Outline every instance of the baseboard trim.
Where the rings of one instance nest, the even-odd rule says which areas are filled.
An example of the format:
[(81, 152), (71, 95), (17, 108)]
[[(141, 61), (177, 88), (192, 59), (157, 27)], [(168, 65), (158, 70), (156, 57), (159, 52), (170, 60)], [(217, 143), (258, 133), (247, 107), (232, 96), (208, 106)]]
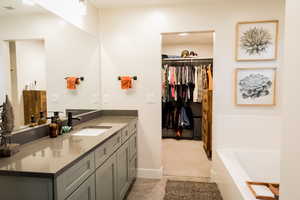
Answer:
[(137, 177), (139, 178), (156, 179), (161, 179), (163, 176), (163, 168), (157, 169), (152, 169), (138, 168), (137, 171)]

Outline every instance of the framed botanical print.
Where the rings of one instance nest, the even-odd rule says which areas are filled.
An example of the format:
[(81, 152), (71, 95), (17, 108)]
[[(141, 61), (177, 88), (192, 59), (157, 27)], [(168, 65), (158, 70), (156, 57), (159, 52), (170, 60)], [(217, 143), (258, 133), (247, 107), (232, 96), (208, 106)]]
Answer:
[(241, 106), (276, 106), (276, 68), (237, 68), (235, 72), (235, 104)]
[(244, 22), (238, 22), (236, 29), (236, 61), (268, 61), (277, 59), (278, 45), (278, 24), (279, 24), (278, 20), (272, 20), (270, 21), (266, 21)]

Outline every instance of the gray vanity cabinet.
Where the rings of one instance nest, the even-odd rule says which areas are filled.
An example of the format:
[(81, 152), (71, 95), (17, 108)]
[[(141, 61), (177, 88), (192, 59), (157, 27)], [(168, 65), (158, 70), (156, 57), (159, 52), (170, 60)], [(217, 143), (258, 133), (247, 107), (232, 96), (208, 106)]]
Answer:
[(117, 179), (118, 187), (117, 185), (118, 191), (118, 200), (123, 200), (125, 196), (130, 185), (129, 168), (129, 142), (127, 141), (119, 150), (117, 153), (117, 173), (118, 181)]
[(134, 158), (130, 160), (129, 167), (129, 177), (130, 183), (134, 181), (137, 176), (137, 156), (134, 157)]
[(76, 163), (71, 167), (63, 173), (57, 177), (54, 184), (57, 192), (57, 200), (63, 200), (67, 198), (69, 196), (81, 185), (86, 181), (88, 177), (94, 173), (95, 168), (95, 164), (94, 153), (92, 152)]
[(123, 200), (125, 196), (130, 185), (129, 168), (129, 163), (130, 159), (129, 152), (129, 143), (128, 141), (118, 150), (117, 155), (117, 178), (118, 200)]
[(96, 200), (118, 200), (117, 197), (117, 164), (116, 155), (114, 154), (110, 159), (106, 161), (103, 165), (96, 170)]
[(128, 140), (129, 144), (129, 176), (130, 182), (134, 181), (137, 175), (137, 136), (135, 132), (133, 136), (131, 136), (131, 137), (129, 141)]
[[(0, 175), (0, 186), (2, 189), (0, 192), (0, 199), (15, 200), (75, 200), (123, 200), (136, 177), (137, 167), (137, 137), (136, 122), (127, 126), (107, 140), (81, 158), (73, 162), (70, 166), (55, 177), (36, 177), (12, 175)], [(15, 188), (18, 188), (16, 193)]]
[(91, 175), (82, 185), (69, 196), (66, 200), (95, 200), (95, 176), (93, 175)]

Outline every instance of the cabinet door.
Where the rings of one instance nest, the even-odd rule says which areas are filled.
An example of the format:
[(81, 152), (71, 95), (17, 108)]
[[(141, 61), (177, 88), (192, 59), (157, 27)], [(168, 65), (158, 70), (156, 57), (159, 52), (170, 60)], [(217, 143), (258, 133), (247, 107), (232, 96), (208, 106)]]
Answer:
[(91, 175), (78, 189), (74, 191), (74, 193), (65, 200), (95, 200), (95, 179), (94, 175)]
[(114, 155), (109, 159), (100, 167), (96, 170), (96, 200), (117, 200), (117, 176), (116, 155)]
[(137, 156), (135, 155), (130, 162), (129, 166), (129, 170), (130, 184), (136, 179), (137, 173)]
[(118, 188), (117, 186), (118, 192), (118, 200), (123, 200), (126, 194), (130, 184), (129, 167), (129, 143), (127, 142), (118, 150), (117, 155), (117, 177)]

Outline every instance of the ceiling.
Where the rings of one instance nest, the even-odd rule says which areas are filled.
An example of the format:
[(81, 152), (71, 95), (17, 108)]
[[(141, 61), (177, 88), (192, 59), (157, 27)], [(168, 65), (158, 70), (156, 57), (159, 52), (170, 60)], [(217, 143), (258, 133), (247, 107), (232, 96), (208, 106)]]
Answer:
[(171, 45), (190, 44), (203, 44), (212, 45), (213, 43), (213, 32), (204, 32), (202, 33), (197, 33), (179, 34), (180, 33), (172, 34), (164, 34), (162, 37), (162, 44), (165, 45)]
[[(0, 16), (4, 16), (21, 15), (38, 14), (47, 13), (47, 11), (39, 6), (37, 5), (30, 5), (22, 3), (22, 0), (0, 0)], [(4, 8), (5, 7), (10, 7), (14, 8), (12, 10)]]
[(101, 7), (112, 7), (131, 6), (140, 6), (159, 5), (178, 4), (189, 4), (189, 3), (210, 2), (214, 0), (90, 0), (93, 4), (100, 8)]

